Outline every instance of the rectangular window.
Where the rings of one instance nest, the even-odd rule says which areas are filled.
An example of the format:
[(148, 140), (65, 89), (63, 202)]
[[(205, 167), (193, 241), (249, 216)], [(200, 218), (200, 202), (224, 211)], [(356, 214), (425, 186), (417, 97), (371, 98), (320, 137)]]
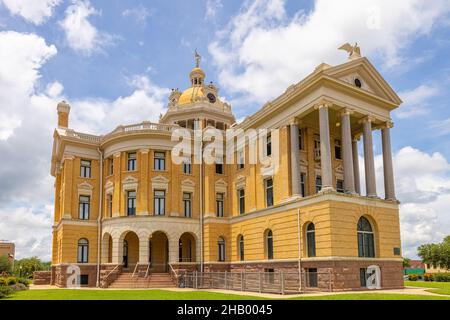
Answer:
[(301, 193), (302, 197), (305, 197), (306, 195), (306, 175), (305, 173), (301, 173), (300, 178), (301, 178), (300, 181)]
[(273, 268), (266, 268), (267, 269), (264, 269), (265, 277), (266, 282), (270, 284), (274, 284), (275, 280), (275, 272)]
[(240, 189), (239, 191), (238, 189), (238, 196), (239, 212), (240, 214), (244, 214), (245, 212), (245, 191), (244, 189)]
[(223, 174), (224, 172), (224, 167), (223, 162), (224, 164), (223, 157), (219, 158), (216, 158), (216, 171), (215, 169), (216, 174)]
[(367, 276), (366, 269), (364, 268), (360, 268), (360, 286), (362, 287), (366, 287), (367, 285)]
[(274, 202), (273, 201), (273, 180), (271, 179), (267, 179), (265, 180), (266, 206), (269, 207), (273, 206)]
[(114, 195), (110, 194), (108, 196), (108, 213), (109, 217), (112, 217), (112, 212), (113, 200), (113, 196)]
[(306, 274), (307, 283), (306, 286), (311, 288), (318, 287), (318, 278), (317, 269), (315, 268), (310, 268), (306, 269), (307, 276)]
[(322, 187), (322, 180), (321, 176), (317, 175), (316, 178), (316, 193), (319, 193), (321, 191)]
[(165, 215), (165, 190), (155, 190), (154, 193), (154, 214), (157, 215)]
[(159, 171), (164, 171), (165, 169), (165, 153), (163, 152), (155, 152), (154, 155), (154, 170)]
[(300, 128), (299, 129), (299, 150), (304, 150), (304, 130)]
[(187, 159), (183, 160), (183, 173), (186, 174), (191, 174), (192, 172), (191, 163), (191, 159), (189, 158), (185, 158)]
[(127, 194), (127, 214), (128, 216), (132, 216), (136, 215), (136, 192), (134, 191), (128, 191)]
[(192, 217), (192, 213), (191, 211), (192, 207), (191, 198), (191, 193), (188, 193), (184, 192), (183, 194), (183, 198), (184, 216), (187, 217)]
[(342, 155), (341, 140), (336, 139), (335, 142), (335, 158), (339, 160), (342, 160)]
[(222, 193), (217, 193), (216, 196), (216, 213), (217, 217), (223, 217), (224, 215), (224, 194)]
[(267, 156), (271, 156), (272, 152), (272, 148), (271, 133), (268, 133), (267, 137), (266, 138), (266, 154)]
[(244, 163), (245, 161), (244, 152), (245, 151), (242, 150), (238, 151), (237, 156), (237, 166), (238, 170), (244, 169)]
[(90, 205), (90, 196), (80, 196), (79, 199), (79, 219), (83, 220), (87, 220), (89, 219)]
[(87, 286), (89, 283), (89, 276), (87, 275), (80, 275), (80, 285)]
[(336, 186), (336, 191), (340, 193), (344, 193), (344, 181), (340, 179), (337, 179)]
[(136, 153), (128, 153), (128, 157), (127, 170), (130, 171), (135, 171), (136, 169)]
[(108, 171), (109, 175), (113, 175), (114, 173), (114, 160), (115, 159), (111, 158), (109, 160), (109, 167)]
[(78, 244), (77, 261), (79, 263), (88, 263), (88, 244), (86, 243), (82, 243), (84, 244)]
[(80, 169), (80, 176), (84, 178), (90, 178), (91, 176), (91, 161), (85, 160), (81, 160)]

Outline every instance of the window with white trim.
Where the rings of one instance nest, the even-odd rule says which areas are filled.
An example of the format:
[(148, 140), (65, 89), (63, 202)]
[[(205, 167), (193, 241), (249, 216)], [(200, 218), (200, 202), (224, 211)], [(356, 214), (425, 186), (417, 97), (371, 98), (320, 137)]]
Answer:
[(89, 219), (90, 207), (90, 196), (80, 195), (79, 198), (79, 219), (83, 220), (87, 220)]
[(159, 171), (164, 171), (165, 169), (165, 152), (155, 152), (154, 155), (154, 170)]
[(223, 217), (224, 215), (224, 193), (216, 193), (216, 213), (217, 217)]
[(91, 161), (87, 160), (81, 160), (80, 165), (80, 176), (84, 178), (90, 178), (91, 176)]
[(165, 190), (154, 190), (154, 214), (157, 215), (165, 215)]
[(184, 216), (187, 217), (192, 217), (192, 203), (191, 198), (192, 194), (187, 192), (183, 192), (183, 200)]
[(135, 171), (137, 167), (136, 165), (137, 163), (136, 153), (134, 152), (130, 153), (128, 153), (128, 157), (127, 168), (128, 171)]

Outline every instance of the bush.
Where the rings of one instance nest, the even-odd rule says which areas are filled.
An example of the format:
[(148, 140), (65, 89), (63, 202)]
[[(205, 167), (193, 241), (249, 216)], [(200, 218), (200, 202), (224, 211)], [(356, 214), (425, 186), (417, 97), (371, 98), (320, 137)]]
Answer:
[(22, 284), (27, 287), (29, 287), (30, 282), (31, 281), (25, 278), (17, 278), (17, 282), (18, 284)]
[(28, 289), (28, 287), (23, 284), (19, 283), (9, 286), (10, 289), (15, 292), (16, 291), (23, 291)]
[(439, 282), (450, 282), (450, 273), (436, 273), (434, 276), (434, 281)]
[(416, 274), (412, 274), (408, 275), (408, 280), (411, 281), (417, 281), (418, 279), (418, 275)]
[(6, 283), (8, 286), (15, 285), (17, 283), (17, 279), (14, 277), (10, 277), (6, 278)]
[(0, 278), (0, 286), (7, 286), (7, 283), (6, 278)]
[(434, 277), (433, 274), (425, 273), (424, 276), (424, 281), (434, 281)]
[(0, 286), (0, 299), (4, 298), (8, 296), (12, 293), (12, 289), (10, 287), (6, 286)]

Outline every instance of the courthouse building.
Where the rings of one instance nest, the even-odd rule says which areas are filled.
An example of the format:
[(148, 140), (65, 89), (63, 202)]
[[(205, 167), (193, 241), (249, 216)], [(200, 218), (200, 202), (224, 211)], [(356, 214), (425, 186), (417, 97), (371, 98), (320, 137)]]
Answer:
[[(52, 284), (66, 286), (68, 265), (75, 264), (81, 268), (81, 284), (110, 286), (122, 274), (131, 273), (146, 277), (150, 274), (181, 273), (187, 271), (267, 272), (296, 271), (330, 275), (328, 286), (334, 290), (355, 290), (364, 288), (369, 265), (379, 267), (382, 288), (398, 288), (403, 286), (398, 202), (395, 195), (390, 135), (392, 113), (402, 101), (367, 58), (360, 56), (359, 50), (352, 53), (347, 62), (336, 66), (321, 63), (305, 78), (289, 87), (276, 98), (262, 106), (258, 111), (237, 125), (230, 105), (220, 99), (216, 85), (207, 82), (198, 57), (196, 65), (189, 74), (189, 88), (183, 91), (171, 90), (166, 113), (155, 123), (145, 121), (135, 124), (120, 124), (112, 131), (99, 136), (79, 132), (70, 126), (70, 106), (64, 101), (57, 105), (58, 123), (55, 131), (50, 173), (55, 177), (55, 206), (53, 233)], [(219, 161), (213, 164), (196, 164), (191, 157), (178, 164), (172, 158), (172, 149), (177, 142), (170, 139), (173, 131), (180, 128), (205, 130), (212, 127), (224, 131), (228, 129), (271, 129), (277, 137), (267, 134), (263, 143), (257, 144), (267, 159), (277, 154), (279, 165), (276, 171), (262, 163), (249, 163), (249, 145), (234, 154), (236, 159), (248, 159), (242, 163)], [(373, 146), (373, 133), (380, 130), (384, 175), (376, 177)], [(360, 176), (358, 145), (364, 158), (364, 177)], [(376, 179), (384, 180), (384, 190), (377, 189)], [(106, 281), (113, 271), (115, 276)]]

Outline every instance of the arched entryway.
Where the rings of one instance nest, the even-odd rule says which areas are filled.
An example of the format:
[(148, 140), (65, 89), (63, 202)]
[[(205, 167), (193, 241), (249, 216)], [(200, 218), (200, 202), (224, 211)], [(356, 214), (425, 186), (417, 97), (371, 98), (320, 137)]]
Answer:
[(102, 263), (112, 263), (112, 245), (113, 247), (112, 241), (112, 237), (109, 233), (105, 233), (102, 238), (102, 248), (101, 259)]
[(156, 231), (151, 235), (149, 245), (149, 259), (151, 263), (151, 270), (154, 272), (168, 272), (169, 254), (169, 250), (168, 237), (164, 232), (160, 231)]
[(122, 261), (124, 270), (133, 270), (139, 260), (139, 239), (136, 233), (130, 231), (126, 233), (126, 234), (123, 240)]
[(187, 232), (182, 234), (179, 240), (179, 262), (195, 262), (196, 260), (196, 241), (194, 236), (190, 233)]

